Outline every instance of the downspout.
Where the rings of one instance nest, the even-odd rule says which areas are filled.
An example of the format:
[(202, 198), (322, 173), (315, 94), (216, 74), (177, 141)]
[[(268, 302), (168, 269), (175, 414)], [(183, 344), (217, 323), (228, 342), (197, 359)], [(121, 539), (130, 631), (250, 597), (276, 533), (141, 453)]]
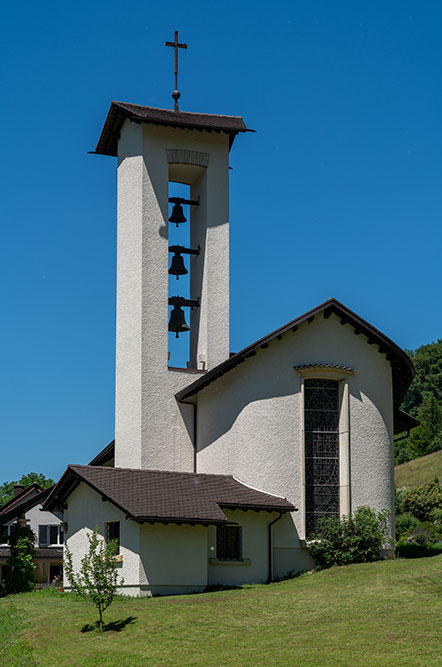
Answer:
[(270, 583), (273, 579), (273, 554), (272, 533), (272, 529), (273, 525), (281, 519), (283, 515), (283, 512), (279, 512), (279, 516), (268, 524), (268, 576), (267, 583)]
[(184, 404), (193, 406), (193, 472), (196, 473), (197, 471), (197, 403), (190, 401), (185, 401), (181, 400), (180, 402)]

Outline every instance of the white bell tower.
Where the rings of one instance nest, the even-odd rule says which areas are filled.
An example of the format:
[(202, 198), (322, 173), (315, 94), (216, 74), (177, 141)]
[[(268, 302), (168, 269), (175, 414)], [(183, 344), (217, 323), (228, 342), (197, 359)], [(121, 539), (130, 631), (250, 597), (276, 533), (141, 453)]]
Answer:
[[(117, 299), (116, 344), (116, 393), (115, 466), (122, 467), (193, 471), (193, 428), (191, 410), (177, 404), (174, 395), (197, 377), (229, 357), (229, 151), (236, 134), (247, 131), (242, 118), (166, 110), (123, 103), (113, 101), (95, 152), (118, 157)], [(190, 245), (194, 249), (199, 248), (199, 254), (183, 255), (190, 274), (190, 294), (181, 296), (199, 303), (192, 311), (184, 307), (190, 331), (179, 335), (189, 337), (189, 361), (185, 369), (168, 368), (168, 349), (169, 295), (168, 291), (169, 247), (169, 182), (185, 183), (190, 187), (190, 199), (200, 204), (190, 208)]]

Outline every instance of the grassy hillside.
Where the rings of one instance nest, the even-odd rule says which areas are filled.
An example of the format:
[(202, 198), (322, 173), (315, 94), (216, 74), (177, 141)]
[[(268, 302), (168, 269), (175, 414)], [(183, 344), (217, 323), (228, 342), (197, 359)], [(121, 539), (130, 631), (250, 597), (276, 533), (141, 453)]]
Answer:
[(442, 556), (415, 560), (400, 560), (336, 568), (268, 586), (249, 586), (242, 589), (197, 595), (150, 599), (118, 599), (105, 614), (106, 630), (101, 636), (93, 629), (96, 616), (94, 608), (70, 595), (51, 591), (20, 595), (0, 600), (0, 628), (5, 628), (6, 619), (13, 619), (3, 634), (0, 664), (53, 666), (57, 665), (98, 666), (164, 665), (251, 666), (305, 665), (314, 666), (342, 665), (431, 667), (441, 664), (440, 630), (442, 617)]
[(434, 453), (424, 456), (418, 458), (402, 464), (395, 467), (395, 483), (397, 487), (420, 484), (434, 479), (436, 475), (442, 480), (442, 450)]

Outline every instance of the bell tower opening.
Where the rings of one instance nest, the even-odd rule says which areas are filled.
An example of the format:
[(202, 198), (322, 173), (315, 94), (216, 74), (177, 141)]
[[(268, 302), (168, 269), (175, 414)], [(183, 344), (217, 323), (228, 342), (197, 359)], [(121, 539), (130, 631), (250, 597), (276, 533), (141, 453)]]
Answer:
[(190, 300), (190, 282), (193, 260), (199, 250), (190, 247), (191, 205), (183, 203), (190, 200), (190, 186), (184, 183), (169, 181), (169, 207), (168, 214), (169, 242), (168, 295), (169, 299), (168, 328), (168, 366), (174, 368), (190, 368), (190, 306), (181, 305), (179, 299)]

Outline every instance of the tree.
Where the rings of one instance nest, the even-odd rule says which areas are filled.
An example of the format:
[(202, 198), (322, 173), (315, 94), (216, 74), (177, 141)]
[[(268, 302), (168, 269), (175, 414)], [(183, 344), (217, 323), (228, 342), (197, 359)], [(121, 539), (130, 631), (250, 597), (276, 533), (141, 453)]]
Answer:
[(44, 474), (40, 473), (31, 472), (22, 476), (19, 481), (4, 482), (4, 483), (0, 485), (0, 507), (12, 499), (14, 485), (19, 484), (23, 485), (26, 488), (33, 483), (38, 483), (44, 490), (54, 484), (54, 480), (50, 478), (46, 478)]
[(92, 533), (87, 535), (89, 543), (89, 549), (82, 559), (78, 573), (74, 573), (72, 554), (66, 545), (63, 566), (65, 575), (74, 593), (94, 604), (99, 611), (99, 626), (101, 633), (103, 630), (102, 614), (112, 603), (118, 586), (124, 583), (123, 577), (117, 584), (118, 576), (115, 564), (115, 557), (119, 549), (118, 540), (110, 540), (107, 544), (98, 534), (98, 525)]
[(410, 436), (397, 454), (397, 462), (401, 462), (425, 455), (441, 448), (442, 442), (442, 410), (437, 400), (433, 394), (429, 393), (425, 393), (421, 404), (418, 411), (418, 418), (421, 425), (412, 431)]
[(34, 575), (35, 567), (33, 560), (35, 535), (29, 527), (22, 526), (18, 526), (16, 530), (9, 538), (10, 550), (10, 556), (7, 562), (6, 593), (9, 594), (32, 591), (35, 585)]

